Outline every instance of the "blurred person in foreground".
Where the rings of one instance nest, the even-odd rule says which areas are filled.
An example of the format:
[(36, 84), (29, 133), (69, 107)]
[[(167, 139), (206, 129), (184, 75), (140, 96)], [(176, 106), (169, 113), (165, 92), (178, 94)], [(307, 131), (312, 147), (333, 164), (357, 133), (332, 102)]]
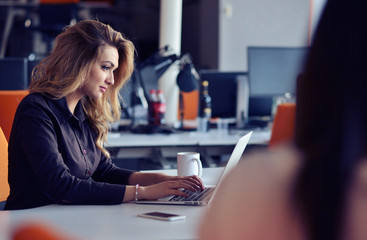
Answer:
[(360, 240), (367, 239), (367, 76), (367, 2), (354, 0), (350, 1), (341, 1), (329, 0), (326, 4), (307, 58), (303, 75), (297, 81), (297, 102), (295, 136), (291, 144), (279, 146), (266, 152), (258, 152), (244, 159), (222, 184), (214, 202), (203, 219), (199, 234), (200, 240), (239, 239), (281, 240), (287, 239), (298, 240), (302, 239), (323, 240)]

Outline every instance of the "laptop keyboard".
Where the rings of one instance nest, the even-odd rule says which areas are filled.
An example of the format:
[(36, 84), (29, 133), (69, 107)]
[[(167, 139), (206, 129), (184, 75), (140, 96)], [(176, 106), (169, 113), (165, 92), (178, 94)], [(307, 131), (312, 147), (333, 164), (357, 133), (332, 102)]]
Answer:
[(201, 191), (201, 190), (194, 192), (187, 190), (186, 189), (182, 191), (189, 195), (189, 197), (179, 196), (174, 196), (168, 201), (199, 201), (205, 198), (213, 189), (214, 188), (205, 188), (205, 189)]

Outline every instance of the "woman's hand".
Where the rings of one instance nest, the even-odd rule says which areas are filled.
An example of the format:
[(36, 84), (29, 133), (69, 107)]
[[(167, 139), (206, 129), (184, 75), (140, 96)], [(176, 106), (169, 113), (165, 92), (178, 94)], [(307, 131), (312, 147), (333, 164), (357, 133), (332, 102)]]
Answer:
[(167, 181), (171, 181), (186, 180), (199, 186), (202, 190), (204, 189), (204, 185), (202, 181), (199, 177), (195, 175), (191, 176), (173, 176), (162, 173), (151, 173), (139, 172), (135, 172), (130, 176), (129, 180), (129, 184), (131, 185), (140, 184), (140, 186), (144, 186), (153, 185)]
[[(186, 189), (191, 191), (204, 190), (204, 185), (201, 179), (197, 176), (174, 176), (168, 175), (161, 173), (150, 173), (134, 172), (129, 179), (129, 184), (134, 185), (139, 184), (138, 193), (138, 199), (152, 200), (164, 197), (171, 195), (176, 195), (188, 197), (187, 194), (183, 193), (180, 189)], [(135, 199), (135, 186), (127, 186), (124, 197), (124, 203)]]
[(160, 183), (148, 186), (139, 187), (139, 191), (138, 197), (139, 199), (152, 200), (164, 197), (171, 195), (177, 195), (181, 196), (188, 197), (188, 195), (179, 189), (185, 189), (196, 192), (194, 191), (202, 190), (204, 187), (201, 180), (197, 176), (181, 177), (177, 177), (169, 176), (168, 180), (164, 181)]
[(173, 176), (162, 174), (161, 179), (162, 182), (167, 181), (168, 181), (186, 180), (197, 185), (197, 187), (198, 185), (200, 190), (204, 190), (204, 185), (202, 181), (199, 177), (195, 175), (189, 176)]

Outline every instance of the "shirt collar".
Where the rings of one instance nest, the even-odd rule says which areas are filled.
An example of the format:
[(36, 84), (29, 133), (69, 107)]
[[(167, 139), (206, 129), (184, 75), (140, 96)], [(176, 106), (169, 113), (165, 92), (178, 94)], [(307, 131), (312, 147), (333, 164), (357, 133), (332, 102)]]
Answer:
[(86, 116), (83, 108), (82, 103), (83, 100), (80, 100), (77, 105), (74, 111), (74, 116), (78, 118), (80, 121), (84, 121), (86, 118)]
[(49, 99), (50, 104), (50, 108), (52, 108), (53, 112), (59, 120), (61, 124), (62, 123), (65, 122), (72, 118), (76, 118), (77, 120), (84, 121), (86, 118), (81, 102), (82, 101), (79, 101), (76, 107), (73, 115), (70, 111), (65, 97), (62, 98), (57, 100), (55, 100)]

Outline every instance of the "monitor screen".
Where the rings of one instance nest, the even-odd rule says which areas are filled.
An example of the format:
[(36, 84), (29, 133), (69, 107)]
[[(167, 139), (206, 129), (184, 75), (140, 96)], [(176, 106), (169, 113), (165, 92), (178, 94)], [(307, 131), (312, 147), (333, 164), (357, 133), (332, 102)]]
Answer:
[(235, 119), (237, 112), (237, 95), (238, 77), (242, 75), (247, 75), (247, 72), (222, 72), (214, 70), (201, 70), (200, 75), (201, 81), (207, 80), (209, 84), (208, 89), (209, 95), (211, 96), (212, 110), (212, 118), (230, 118)]
[(22, 90), (27, 89), (28, 85), (28, 60), (24, 58), (8, 57), (9, 58), (0, 59), (0, 74), (3, 80), (0, 85), (0, 90)]
[(274, 96), (279, 96), (288, 93), (295, 95), (296, 93), (296, 81), (299, 74), (302, 73), (304, 62), (308, 51), (308, 47), (248, 47), (248, 73), (250, 89), (249, 112), (249, 116), (266, 116), (271, 114), (272, 102)]

